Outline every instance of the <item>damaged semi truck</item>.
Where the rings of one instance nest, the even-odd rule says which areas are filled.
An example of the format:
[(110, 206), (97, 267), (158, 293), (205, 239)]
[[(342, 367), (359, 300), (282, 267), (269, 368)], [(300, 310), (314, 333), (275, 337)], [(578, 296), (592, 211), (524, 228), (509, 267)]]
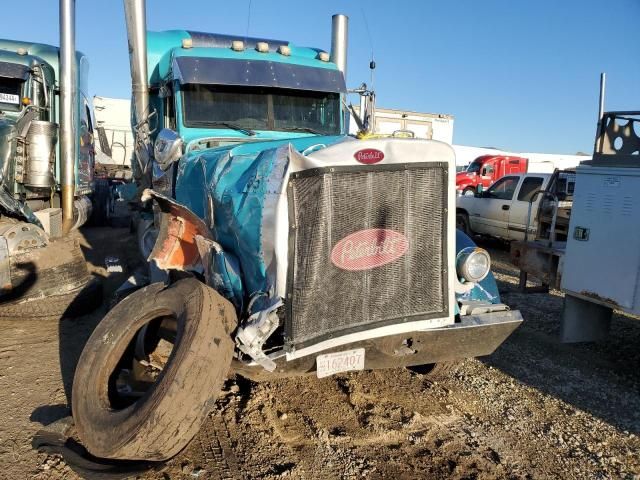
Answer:
[(87, 57), (75, 49), (73, 38), (74, 21), (71, 1), (63, 0), (61, 4), (61, 47), (13, 40), (0, 40), (0, 317), (32, 317), (58, 315), (93, 298), (99, 289), (91, 279), (78, 241), (67, 233), (83, 224), (91, 214), (91, 196), (94, 190), (93, 174), (94, 162), (92, 111), (87, 89), (88, 71)]
[(73, 382), (72, 409), (78, 436), (92, 455), (105, 458), (163, 460), (174, 456), (194, 437), (213, 405), (225, 378), (232, 372), (256, 380), (311, 373), (321, 377), (352, 370), (410, 367), (433, 372), (444, 362), (492, 353), (522, 321), (520, 314), (500, 302), (488, 254), (455, 228), (455, 158), (451, 146), (437, 141), (400, 138), (357, 139), (347, 135), (346, 74), (347, 17), (333, 16), (331, 52), (297, 46), (289, 42), (184, 31), (146, 32), (144, 0), (125, 0), (131, 60), (138, 178), (150, 186), (142, 196), (154, 213), (147, 237), (155, 239), (148, 259), (165, 278), (134, 292), (115, 306), (96, 328), (81, 354)]

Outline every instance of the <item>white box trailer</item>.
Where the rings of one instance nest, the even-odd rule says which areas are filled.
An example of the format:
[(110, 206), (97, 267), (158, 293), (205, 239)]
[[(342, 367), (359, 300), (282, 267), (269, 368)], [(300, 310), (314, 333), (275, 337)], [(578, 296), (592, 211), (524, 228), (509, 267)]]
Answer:
[[(374, 114), (374, 134), (390, 135), (400, 130), (408, 130), (413, 132), (416, 138), (421, 138), (437, 140), (452, 145), (456, 154), (456, 165), (459, 169), (469, 164), (481, 155), (512, 156), (523, 157), (529, 159), (528, 173), (552, 173), (556, 168), (562, 170), (575, 168), (583, 161), (592, 159), (589, 155), (550, 154), (527, 152), (523, 153), (508, 151), (491, 147), (481, 147), (458, 145), (453, 145), (453, 138), (454, 116), (449, 114), (427, 113), (422, 113), (405, 110), (381, 108), (376, 107)], [(351, 118), (349, 128), (351, 134), (357, 133), (357, 123)], [(354, 106), (355, 111), (359, 114), (360, 106)]]
[[(448, 114), (424, 113), (403, 110), (380, 108), (376, 107), (374, 115), (374, 126), (373, 133), (384, 135), (392, 135), (395, 131), (408, 130), (413, 132), (416, 138), (437, 140), (451, 145), (453, 140), (453, 135), (454, 117)], [(357, 126), (355, 121), (351, 118), (350, 127), (350, 133), (356, 134), (357, 130)], [(359, 106), (355, 106), (356, 113), (359, 113)]]
[(97, 151), (96, 160), (101, 163), (130, 166), (130, 161), (134, 148), (134, 140), (131, 128), (130, 100), (98, 96), (94, 96), (93, 100), (95, 113), (96, 126), (98, 130), (98, 137), (95, 142)]

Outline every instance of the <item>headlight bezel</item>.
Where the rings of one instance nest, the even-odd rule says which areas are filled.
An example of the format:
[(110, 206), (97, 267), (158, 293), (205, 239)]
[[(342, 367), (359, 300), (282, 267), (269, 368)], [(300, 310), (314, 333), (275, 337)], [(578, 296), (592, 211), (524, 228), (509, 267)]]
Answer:
[[(475, 247), (467, 247), (458, 252), (456, 259), (456, 271), (459, 278), (472, 283), (479, 283), (487, 277), (491, 270), (491, 258), (488, 251), (482, 248), (473, 246)], [(471, 274), (472, 261), (479, 259), (485, 259), (487, 265), (485, 270), (481, 276)]]

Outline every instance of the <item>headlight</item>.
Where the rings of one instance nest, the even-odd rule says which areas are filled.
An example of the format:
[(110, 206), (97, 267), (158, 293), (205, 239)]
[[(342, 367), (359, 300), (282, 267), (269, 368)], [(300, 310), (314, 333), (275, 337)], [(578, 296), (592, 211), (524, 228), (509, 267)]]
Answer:
[(484, 279), (489, 273), (491, 266), (490, 254), (484, 249), (476, 247), (468, 247), (461, 250), (458, 254), (456, 260), (456, 269), (459, 277), (463, 278), (467, 281), (477, 283)]

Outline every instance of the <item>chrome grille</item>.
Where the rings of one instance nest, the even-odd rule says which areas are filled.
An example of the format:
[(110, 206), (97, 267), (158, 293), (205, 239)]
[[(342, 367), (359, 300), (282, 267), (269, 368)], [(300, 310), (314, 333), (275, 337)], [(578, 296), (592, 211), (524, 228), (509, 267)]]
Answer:
[(446, 266), (447, 262), (447, 163), (416, 163), (410, 164), (357, 167), (338, 167), (308, 170), (291, 174), (288, 190), (290, 232), (286, 330), (289, 347), (295, 349), (320, 341), (363, 330), (393, 324), (448, 315)]

